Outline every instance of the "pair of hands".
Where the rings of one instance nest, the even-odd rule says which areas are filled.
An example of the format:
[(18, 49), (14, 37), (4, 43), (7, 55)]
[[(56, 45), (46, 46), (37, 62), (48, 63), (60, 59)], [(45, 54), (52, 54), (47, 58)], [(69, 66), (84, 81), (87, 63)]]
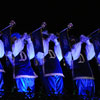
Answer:
[(83, 43), (88, 43), (86, 42), (90, 39), (84, 35), (81, 35), (80, 37), (80, 41)]
[(24, 40), (28, 42), (32, 41), (31, 40), (30, 34), (29, 36), (26, 32), (25, 32), (22, 38)]
[(57, 36), (52, 33), (51, 32), (49, 39), (55, 43), (56, 46), (58, 43)]

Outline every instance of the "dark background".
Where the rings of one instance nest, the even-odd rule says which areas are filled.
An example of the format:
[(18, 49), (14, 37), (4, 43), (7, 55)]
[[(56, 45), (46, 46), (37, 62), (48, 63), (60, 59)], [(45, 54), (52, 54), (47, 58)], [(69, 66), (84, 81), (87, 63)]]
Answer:
[(47, 23), (47, 27), (49, 31), (50, 32), (54, 32), (54, 33), (58, 32), (67, 27), (68, 23), (72, 22), (74, 26), (73, 27), (71, 32), (72, 32), (71, 34), (79, 35), (82, 34), (88, 35), (95, 30), (100, 27), (100, 8), (99, 1), (95, 0), (96, 1), (85, 0), (87, 1), (83, 0), (78, 1), (76, 0), (40, 0), (26, 1), (28, 0), (20, 1), (15, 1), (15, 0), (11, 2), (7, 2), (5, 1), (0, 3), (1, 4), (0, 9), (0, 30), (8, 25), (9, 25), (10, 20), (15, 20), (16, 24), (14, 27), (14, 31), (21, 32), (19, 33), (27, 32), (29, 33), (33, 31), (40, 26), (43, 21), (46, 21)]
[[(47, 22), (47, 28), (49, 32), (53, 32), (54, 33), (59, 32), (63, 29), (67, 27), (68, 23), (72, 22), (74, 26), (72, 28), (70, 34), (74, 34), (75, 36), (79, 37), (80, 34), (83, 34), (87, 36), (92, 32), (99, 28), (100, 28), (100, 5), (99, 0), (61, 0), (24, 0), (25, 1), (19, 0), (21, 1), (16, 0), (10, 1), (11, 0), (5, 1), (2, 0), (2, 3), (0, 0), (0, 30), (1, 30), (7, 26), (8, 26), (10, 21), (13, 20), (15, 20), (16, 24), (13, 28), (13, 31), (18, 32), (22, 34), (25, 32), (27, 32), (29, 33), (40, 27), (42, 22), (45, 21)], [(68, 85), (70, 90), (70, 86), (72, 86), (73, 85)], [(10, 82), (8, 78), (8, 81), (6, 78), (6, 81)], [(71, 78), (69, 77), (68, 77), (69, 79)], [(71, 84), (69, 83), (68, 83), (66, 84)], [(9, 73), (8, 71), (8, 73), (7, 76)], [(10, 72), (12, 72), (11, 70)], [(68, 82), (67, 80), (66, 82)], [(7, 85), (9, 85), (8, 83)]]

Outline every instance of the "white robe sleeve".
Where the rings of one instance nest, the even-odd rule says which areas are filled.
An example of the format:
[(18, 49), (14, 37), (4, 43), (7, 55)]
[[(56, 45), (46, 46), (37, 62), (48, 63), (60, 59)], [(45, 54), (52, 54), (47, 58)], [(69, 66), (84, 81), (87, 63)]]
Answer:
[(44, 58), (48, 53), (48, 41), (44, 40), (43, 41), (43, 46), (44, 54), (43, 52), (39, 52), (35, 55), (37, 56), (35, 56), (39, 63), (39, 65), (43, 65), (44, 63)]
[(4, 45), (2, 41), (0, 39), (0, 57), (1, 59), (4, 55)]
[(73, 60), (77, 60), (79, 58), (81, 50), (81, 44), (83, 43), (79, 42), (77, 43), (74, 45), (73, 44), (73, 49), (72, 47), (71, 51), (67, 52), (64, 57), (67, 63), (70, 67), (71, 70), (73, 65)]
[(12, 51), (8, 51), (6, 55), (9, 59), (11, 64), (13, 65), (11, 66), (15, 66), (14, 60), (12, 55)]
[(27, 54), (30, 60), (33, 58), (34, 58), (35, 55), (34, 46), (31, 40), (29, 40), (27, 46)]
[(19, 40), (15, 40), (14, 44), (12, 46), (12, 51), (15, 58), (24, 48), (24, 43), (22, 39), (17, 39)]
[(71, 50), (72, 55), (73, 59), (73, 60), (77, 60), (79, 58), (81, 50), (81, 44), (83, 43), (79, 42), (75, 44)]
[(100, 51), (97, 57), (98, 62), (100, 65)]
[(55, 44), (54, 49), (56, 55), (59, 60), (60, 61), (61, 61), (63, 57), (62, 54), (60, 43), (59, 42)]
[(87, 60), (91, 60), (95, 55), (95, 52), (93, 44), (88, 40), (88, 44), (86, 46), (86, 50)]
[(70, 67), (71, 70), (72, 68), (72, 56), (71, 52), (67, 52), (69, 53), (66, 53), (64, 57), (65, 59), (65, 60)]

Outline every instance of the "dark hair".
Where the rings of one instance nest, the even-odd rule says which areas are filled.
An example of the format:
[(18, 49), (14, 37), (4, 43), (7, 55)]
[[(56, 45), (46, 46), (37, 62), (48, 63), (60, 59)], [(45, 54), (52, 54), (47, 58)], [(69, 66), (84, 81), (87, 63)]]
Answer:
[(70, 41), (75, 40), (76, 43), (77, 41), (78, 43), (79, 39), (77, 36), (73, 35), (70, 35), (72, 36), (69, 36), (69, 39)]
[(72, 35), (70, 36), (69, 37), (69, 42), (71, 47), (80, 40), (76, 37), (78, 36)]
[(46, 39), (50, 36), (48, 35), (46, 35), (44, 34), (42, 35), (44, 39)]

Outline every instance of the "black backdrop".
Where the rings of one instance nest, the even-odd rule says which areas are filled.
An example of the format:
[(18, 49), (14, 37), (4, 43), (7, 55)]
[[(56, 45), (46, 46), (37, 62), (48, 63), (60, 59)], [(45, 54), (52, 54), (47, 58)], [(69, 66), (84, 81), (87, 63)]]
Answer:
[[(99, 11), (100, 13), (100, 8), (99, 1), (95, 0), (96, 1), (88, 0), (78, 0), (80, 1), (74, 0), (44, 0), (34, 0), (26, 1), (28, 0), (20, 1), (16, 1), (14, 0), (10, 2), (10, 0), (8, 2), (2, 0), (2, 3), (0, 0), (0, 30), (9, 25), (10, 20), (15, 20), (16, 24), (13, 29), (15, 29), (12, 31), (20, 32), (22, 35), (24, 31), (29, 33), (33, 31), (40, 26), (43, 21), (46, 21), (47, 23), (47, 27), (49, 31), (50, 32), (54, 32), (54, 33), (58, 32), (67, 27), (68, 23), (72, 22), (74, 26), (73, 27), (70, 33), (70, 34), (74, 34), (79, 36), (81, 34), (89, 35), (92, 32), (98, 28), (100, 28), (100, 16)], [(9, 81), (6, 79), (7, 82), (11, 82)], [(69, 88), (70, 90), (70, 86), (71, 86), (70, 84)], [(9, 85), (8, 83), (7, 85)], [(70, 77), (69, 78), (70, 80)]]
[(6, 2), (0, 2), (1, 6), (0, 4), (0, 29), (1, 29), (8, 25), (11, 19), (15, 20), (16, 24), (16, 25), (14, 28), (14, 30), (21, 33), (26, 32), (30, 33), (31, 32), (40, 26), (43, 21), (46, 21), (47, 23), (49, 32), (58, 32), (67, 27), (68, 22), (72, 22), (74, 26), (73, 25), (73, 29), (72, 34), (76, 34), (81, 35), (79, 34), (84, 34), (88, 35), (89, 34), (93, 31), (100, 27), (100, 19), (99, 21), (100, 16), (99, 11), (100, 11), (99, 2), (95, 0), (96, 1), (92, 1), (86, 0), (88, 1), (79, 0), (81, 1), (73, 0), (37, 0), (29, 1), (23, 0), (25, 1), (20, 1), (16, 0), (18, 1)]

